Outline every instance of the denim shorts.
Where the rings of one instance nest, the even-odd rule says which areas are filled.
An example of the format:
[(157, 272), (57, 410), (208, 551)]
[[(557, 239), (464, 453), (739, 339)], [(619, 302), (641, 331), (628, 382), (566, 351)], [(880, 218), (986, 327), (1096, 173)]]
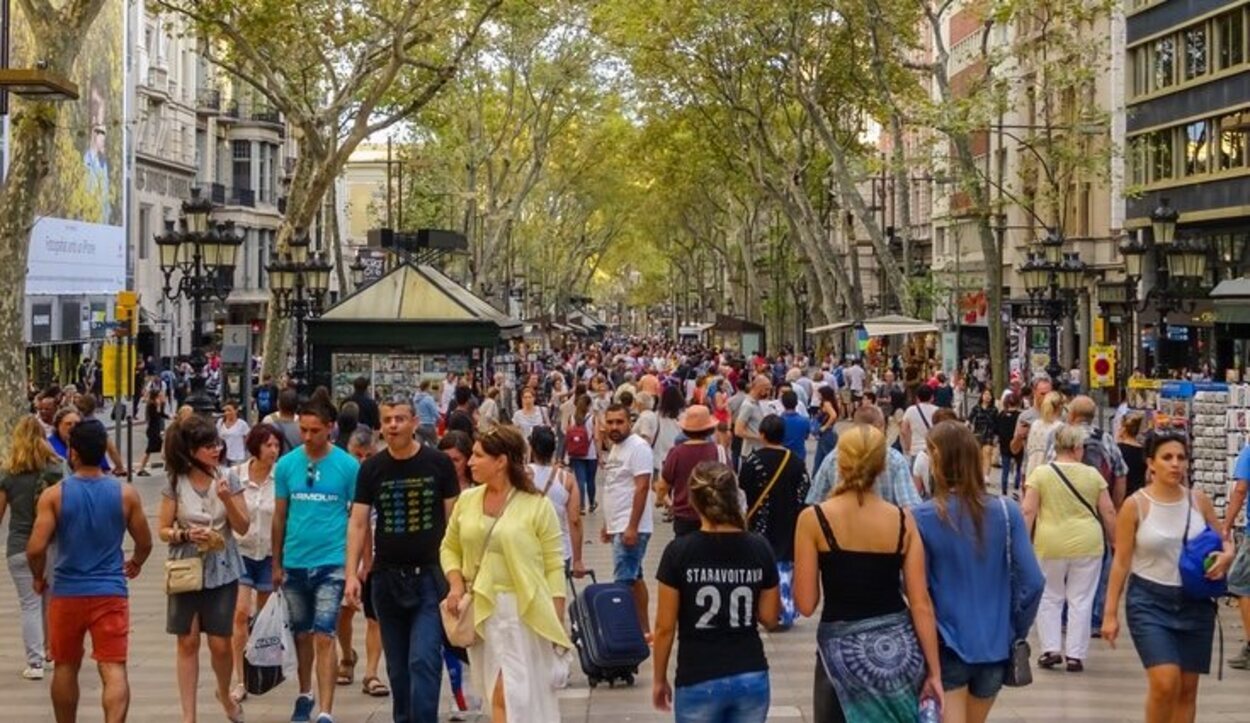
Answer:
[(754, 671), (709, 680), (690, 685), (677, 687), (674, 692), (673, 707), (675, 720), (679, 723), (702, 723), (712, 721), (725, 721), (733, 723), (763, 723), (767, 717), (770, 701), (770, 683), (767, 671)]
[(273, 579), (272, 556), (268, 556), (262, 560), (257, 560), (242, 555), (243, 570), (239, 580), (240, 585), (251, 588), (259, 592), (269, 593), (273, 591)]
[(1185, 673), (1208, 674), (1210, 667), (1216, 610), (1214, 601), (1189, 599), (1184, 596), (1180, 587), (1164, 585), (1133, 575), (1129, 580), (1126, 598), (1126, 620), (1133, 641), (1144, 667), (1149, 668), (1161, 665), (1177, 665)]
[(979, 699), (993, 699), (1003, 687), (1007, 661), (995, 663), (977, 664), (966, 663), (952, 650), (942, 643), (939, 650), (942, 683), (945, 692), (967, 687), (970, 695)]
[(645, 533), (639, 532), (636, 544), (632, 547), (625, 544), (623, 540), (623, 534), (619, 533), (612, 536), (612, 543), (614, 574), (614, 581), (626, 585), (632, 585), (635, 581), (643, 578), (643, 562), (651, 533)]
[(311, 568), (286, 569), (283, 592), (289, 608), (292, 632), (298, 634), (309, 632), (333, 636), (336, 632), (345, 583), (345, 568), (341, 566), (323, 566)]

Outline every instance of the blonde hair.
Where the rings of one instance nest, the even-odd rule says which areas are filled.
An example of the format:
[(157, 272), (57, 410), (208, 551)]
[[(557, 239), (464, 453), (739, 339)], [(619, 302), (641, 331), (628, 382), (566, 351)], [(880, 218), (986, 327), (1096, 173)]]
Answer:
[(59, 459), (44, 436), (43, 427), (34, 415), (26, 415), (21, 418), (13, 430), (11, 445), (4, 469), (6, 473), (13, 475), (41, 471)]
[(854, 492), (861, 505), (865, 494), (872, 491), (878, 477), (885, 470), (887, 449), (885, 435), (876, 427), (864, 424), (854, 424), (851, 429), (840, 435), (837, 446), (838, 456), (837, 461), (839, 481), (831, 496)]
[(1042, 400), (1039, 411), (1043, 422), (1050, 423), (1058, 420), (1061, 414), (1063, 405), (1063, 397), (1058, 391), (1050, 391)]

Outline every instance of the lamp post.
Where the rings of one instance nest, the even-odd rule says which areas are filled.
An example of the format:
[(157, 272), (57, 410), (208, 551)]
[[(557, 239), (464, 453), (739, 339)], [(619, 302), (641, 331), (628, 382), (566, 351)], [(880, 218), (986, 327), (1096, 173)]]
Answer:
[[(1166, 376), (1168, 371), (1162, 357), (1163, 344), (1166, 339), (1168, 313), (1182, 308), (1193, 309), (1195, 304), (1194, 293), (1201, 291), (1205, 281), (1210, 251), (1208, 244), (1202, 239), (1178, 238), (1176, 232), (1179, 215), (1166, 198), (1161, 198), (1160, 204), (1151, 214), (1151, 232), (1149, 242), (1134, 238), (1127, 239), (1118, 247), (1124, 258), (1128, 305), (1137, 313), (1144, 312), (1152, 303), (1157, 311), (1155, 362), (1154, 377), (1159, 378)], [(1227, 270), (1234, 270), (1240, 261), (1240, 254), (1244, 249), (1244, 239), (1230, 239), (1227, 244), (1221, 243), (1220, 256)], [(1155, 270), (1155, 282), (1139, 301), (1136, 297), (1137, 285), (1144, 275), (1145, 259), (1152, 256)]]
[(809, 293), (806, 278), (800, 278), (796, 287), (796, 299), (798, 304), (799, 338), (799, 352), (805, 353), (807, 348), (808, 305)]
[(1064, 239), (1057, 229), (1049, 229), (1046, 236), (1036, 243), (1037, 250), (1028, 252), (1025, 262), (1019, 267), (1030, 299), (1039, 307), (1049, 325), (1049, 362), (1045, 370), (1057, 385), (1063, 371), (1058, 359), (1058, 333), (1061, 320), (1074, 314), (1076, 293), (1082, 286), (1087, 267), (1076, 252), (1063, 252)]
[(288, 251), (281, 254), (275, 252), (266, 268), (269, 274), (270, 284), (277, 301), (277, 312), (282, 317), (294, 320), (296, 327), (296, 358), (290, 373), (298, 388), (303, 389), (308, 383), (308, 363), (305, 336), (305, 325), (307, 321), (320, 315), (329, 285), (331, 265), (321, 252), (310, 253), (311, 242), (305, 230), (300, 230), (288, 244)]
[(244, 241), (231, 221), (218, 224), (209, 223), (213, 207), (211, 200), (201, 196), (200, 189), (194, 188), (190, 199), (182, 203), (182, 217), (177, 223), (167, 220), (165, 233), (155, 237), (163, 279), (162, 292), (169, 301), (185, 298), (191, 302), (193, 311), (192, 350), (190, 360), (193, 370), (187, 402), (197, 413), (210, 413), (216, 410), (217, 402), (206, 394), (203, 371), (206, 361), (204, 354), (203, 311), (204, 303), (214, 299), (224, 301), (233, 288), (237, 254)]

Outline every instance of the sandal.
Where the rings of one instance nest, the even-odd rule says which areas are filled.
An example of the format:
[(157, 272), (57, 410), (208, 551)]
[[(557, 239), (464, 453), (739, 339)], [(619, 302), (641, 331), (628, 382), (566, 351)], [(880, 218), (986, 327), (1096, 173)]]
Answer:
[[(237, 701), (233, 701), (234, 705), (235, 713), (226, 712), (226, 717), (230, 723), (245, 723), (243, 704)], [(219, 694), (215, 694), (215, 696), (219, 702), (224, 704)], [(233, 698), (233, 693), (231, 693), (231, 698)]]
[(339, 663), (336, 680), (337, 685), (351, 685), (354, 681), (354, 669), (358, 661), (358, 655), (354, 648), (351, 652), (351, 657), (350, 661), (342, 660)]
[(235, 703), (240, 703), (247, 698), (248, 695), (245, 684), (239, 683), (232, 688), (230, 695), (230, 700)]
[(387, 697), (390, 693), (390, 689), (384, 684), (380, 680), (377, 676), (368, 676), (362, 679), (362, 692), (366, 695), (373, 697)]

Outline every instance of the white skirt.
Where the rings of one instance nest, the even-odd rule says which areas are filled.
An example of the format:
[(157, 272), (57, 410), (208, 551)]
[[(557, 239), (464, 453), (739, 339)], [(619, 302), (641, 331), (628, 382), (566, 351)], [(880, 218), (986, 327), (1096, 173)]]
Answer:
[(484, 711), (489, 715), (497, 679), (502, 674), (507, 720), (519, 723), (538, 721), (558, 723), (560, 715), (556, 692), (552, 685), (552, 672), (557, 661), (552, 643), (534, 632), (518, 617), (516, 597), (509, 593), (496, 593), (495, 610), (484, 622), (483, 640), (469, 648), (470, 673), (476, 686), (485, 699)]

